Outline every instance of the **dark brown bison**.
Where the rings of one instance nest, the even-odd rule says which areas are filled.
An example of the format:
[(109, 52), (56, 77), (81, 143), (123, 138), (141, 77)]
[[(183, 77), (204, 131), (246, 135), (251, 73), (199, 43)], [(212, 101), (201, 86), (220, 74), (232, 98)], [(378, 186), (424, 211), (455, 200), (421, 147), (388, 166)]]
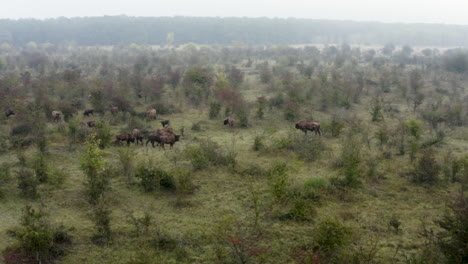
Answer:
[(5, 114), (8, 119), (11, 115), (15, 115), (15, 112), (10, 109), (9, 109), (5, 111)]
[(139, 129), (134, 129), (132, 132), (132, 136), (133, 136), (135, 140), (135, 144), (138, 144), (138, 142), (141, 142), (142, 146), (143, 144), (143, 137)]
[(321, 135), (320, 127), (320, 123), (316, 122), (306, 121), (307, 120), (302, 120), (298, 122), (297, 122), (295, 126), (296, 129), (298, 129), (302, 130), (306, 135), (308, 130), (310, 131), (314, 131), (316, 135)]
[(224, 121), (224, 125), (230, 125), (228, 126), (232, 128), (233, 127), (234, 127), (235, 120), (231, 117), (227, 117)]
[(135, 142), (135, 138), (133, 137), (132, 133), (122, 133), (115, 136), (116, 139), (114, 143), (117, 144), (121, 141), (125, 141), (127, 142), (127, 146), (129, 146), (131, 142)]
[(146, 117), (152, 120), (158, 119), (157, 118), (157, 111), (154, 109), (150, 109), (145, 112)]
[(53, 121), (55, 121), (56, 122), (61, 120), (62, 113), (59, 111), (52, 111), (52, 113), (51, 113)]
[(87, 124), (87, 126), (91, 128), (94, 127), (95, 127), (95, 122), (93, 119), (92, 121), (88, 121)]
[(83, 115), (84, 115), (88, 117), (91, 115), (94, 115), (94, 109), (88, 109), (84, 111)]
[(112, 114), (113, 115), (117, 114), (119, 110), (119, 108), (115, 106), (112, 106), (110, 110)]
[(161, 122), (162, 126), (165, 127), (169, 125), (170, 124), (170, 120), (164, 120), (162, 121)]
[(168, 143), (172, 149), (173, 147), (174, 143), (179, 141), (180, 137), (181, 136), (174, 133), (172, 128), (170, 127), (165, 127), (161, 129), (158, 129), (154, 132), (149, 135), (146, 144), (147, 145), (150, 141), (154, 149), (154, 142), (156, 142), (161, 148), (165, 149), (164, 145)]
[(174, 144), (179, 141), (180, 137), (180, 135), (174, 134), (164, 134), (160, 136), (161, 142), (160, 141), (160, 146), (164, 149), (165, 149), (164, 145), (167, 144), (169, 144), (171, 149), (172, 149)]

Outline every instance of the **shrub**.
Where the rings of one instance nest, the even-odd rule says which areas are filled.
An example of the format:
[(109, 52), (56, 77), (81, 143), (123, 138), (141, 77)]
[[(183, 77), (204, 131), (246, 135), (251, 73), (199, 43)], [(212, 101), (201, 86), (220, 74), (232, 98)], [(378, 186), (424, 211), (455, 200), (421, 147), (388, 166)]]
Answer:
[(255, 136), (254, 140), (253, 149), (255, 151), (259, 151), (263, 149), (264, 147), (264, 142), (263, 144), (264, 137), (262, 136), (257, 136), (259, 135)]
[(10, 179), (10, 170), (11, 166), (10, 165), (6, 163), (2, 163), (1, 165), (0, 163), (0, 198), (2, 198), (4, 197), (4, 193), (5, 183), (7, 183)]
[(213, 141), (206, 139), (207, 140), (202, 140), (198, 143), (190, 146), (186, 149), (185, 153), (188, 157), (192, 165), (195, 170), (205, 169), (211, 166), (227, 166), (234, 167), (236, 163), (236, 153), (232, 152), (225, 153), (217, 143)]
[(106, 244), (110, 242), (112, 238), (111, 228), (110, 224), (111, 218), (110, 219), (111, 211), (108, 205), (103, 199), (100, 199), (94, 207), (92, 213), (92, 219), (95, 225), (96, 231), (92, 238), (94, 243), (100, 245)]
[(352, 135), (348, 135), (347, 139), (343, 144), (341, 154), (339, 159), (335, 164), (341, 171), (343, 178), (339, 179), (335, 179), (334, 183), (340, 185), (348, 186), (353, 187), (357, 187), (361, 182), (360, 178), (361, 176), (361, 170), (360, 165), (362, 161), (361, 155), (360, 153), (361, 145)]
[(304, 198), (316, 200), (320, 198), (320, 195), (321, 191), (329, 186), (329, 181), (323, 178), (310, 178), (305, 181), (303, 188), (303, 196)]
[(198, 123), (193, 123), (191, 129), (191, 130), (196, 131), (201, 131), (201, 126), (200, 122), (196, 122)]
[(221, 104), (218, 102), (213, 102), (210, 104), (209, 117), (211, 119), (215, 119), (219, 117), (219, 115), (221, 108)]
[(384, 119), (382, 112), (383, 106), (381, 100), (377, 98), (378, 99), (374, 99), (373, 104), (372, 102), (370, 113), (371, 113), (372, 121), (372, 122), (376, 122), (381, 121)]
[(411, 136), (418, 140), (420, 139), (422, 131), (422, 124), (420, 121), (413, 119), (409, 119), (406, 124), (406, 125)]
[(429, 150), (423, 151), (416, 164), (412, 172), (412, 178), (413, 182), (432, 185), (438, 182), (439, 178), (439, 174), (441, 167), (437, 161), (435, 157), (435, 151), (430, 149)]
[(274, 141), (273, 145), (269, 148), (265, 148), (265, 151), (290, 151), (296, 154), (298, 158), (304, 161), (312, 162), (317, 160), (326, 149), (325, 145), (321, 139), (316, 137), (305, 137), (296, 133), (295, 134), (280, 138)]
[(344, 126), (345, 125), (343, 121), (339, 120), (338, 120), (334, 117), (332, 120), (332, 121), (329, 126), (329, 129), (328, 129), (330, 132), (332, 137), (338, 137), (341, 133)]
[(87, 196), (88, 200), (91, 204), (96, 204), (99, 198), (103, 196), (105, 191), (109, 189), (110, 185), (109, 178), (104, 169), (105, 163), (103, 159), (103, 151), (99, 149), (100, 140), (96, 139), (93, 134), (87, 139), (85, 152), (81, 158), (81, 168), (85, 173), (87, 177), (85, 184), (85, 192)]
[(328, 218), (322, 221), (316, 226), (314, 234), (315, 234), (315, 243), (317, 247), (327, 255), (332, 253), (337, 249), (347, 244), (349, 241), (351, 234), (351, 230), (347, 227), (340, 223), (339, 221)]
[(175, 175), (176, 181), (176, 194), (180, 197), (182, 197), (188, 195), (193, 194), (198, 187), (193, 183), (192, 178), (193, 177), (190, 171), (184, 170), (178, 169), (180, 170), (176, 170), (172, 173)]
[(295, 121), (299, 119), (299, 111), (300, 107), (299, 106), (296, 102), (290, 101), (286, 101), (284, 104), (284, 116), (285, 120), (290, 121)]
[(289, 211), (286, 216), (288, 218), (297, 221), (310, 221), (314, 215), (315, 211), (310, 202), (305, 199), (300, 198), (296, 198), (293, 202), (292, 206), (290, 207)]
[(249, 126), (248, 113), (247, 109), (241, 108), (236, 114), (238, 121), (239, 128), (240, 127), (245, 128)]
[(29, 206), (24, 209), (20, 224), (20, 226), (10, 232), (17, 241), (16, 245), (6, 249), (3, 253), (4, 261), (9, 264), (18, 263), (17, 260), (28, 260), (21, 263), (52, 263), (53, 260), (65, 254), (66, 247), (70, 244), (72, 238), (68, 231), (72, 230), (61, 226), (54, 228), (46, 221), (45, 216), (42, 212), (37, 212)]
[(38, 195), (37, 186), (38, 188), (39, 183), (33, 170), (26, 168), (21, 168), (17, 171), (18, 185), (19, 190), (20, 188), (21, 194), (22, 196), (28, 198), (36, 198)]
[(40, 183), (44, 183), (48, 181), (49, 176), (50, 172), (45, 155), (46, 154), (44, 154), (40, 152), (38, 153), (37, 153), (34, 161), (33, 168), (35, 172), (37, 179)]
[(99, 142), (99, 147), (102, 149), (109, 146), (112, 140), (112, 136), (111, 131), (109, 124), (103, 121), (97, 121), (95, 126), (95, 130), (96, 138)]
[(128, 183), (131, 183), (133, 179), (135, 172), (135, 152), (129, 148), (119, 148), (117, 152), (118, 153), (118, 157), (120, 168), (122, 173), (126, 178)]
[(269, 173), (270, 177), (270, 182), (271, 192), (273, 196), (276, 201), (284, 201), (287, 196), (288, 192), (288, 189), (291, 183), (288, 174), (288, 170), (286, 164), (281, 162), (275, 165), (271, 168)]
[(161, 187), (165, 189), (172, 190), (176, 188), (175, 182), (173, 176), (169, 173), (161, 169), (158, 169), (150, 166), (146, 166), (142, 164), (139, 164), (135, 172), (135, 177), (140, 179), (140, 184), (145, 192), (153, 192)]

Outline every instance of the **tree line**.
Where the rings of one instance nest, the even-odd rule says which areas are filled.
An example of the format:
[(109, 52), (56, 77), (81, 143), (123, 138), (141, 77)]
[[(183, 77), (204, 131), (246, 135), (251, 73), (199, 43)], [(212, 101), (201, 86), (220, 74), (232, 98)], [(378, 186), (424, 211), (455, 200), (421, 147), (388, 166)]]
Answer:
[(67, 18), (63, 17), (43, 20), (31, 19), (0, 19), (0, 43), (8, 43), (12, 45), (24, 45), (30, 42), (62, 44), (67, 43), (75, 43), (79, 45), (126, 45), (132, 43), (154, 45), (176, 45), (192, 42), (200, 44), (218, 44), (223, 45), (237, 43), (249, 45), (306, 44), (333, 44), (338, 43), (380, 45), (391, 43), (399, 45), (442, 46), (468, 46), (468, 26), (433, 24), (408, 24), (322, 20), (287, 18), (251, 18), (187, 17), (140, 17), (118, 16), (104, 16), (102, 17), (85, 17)]

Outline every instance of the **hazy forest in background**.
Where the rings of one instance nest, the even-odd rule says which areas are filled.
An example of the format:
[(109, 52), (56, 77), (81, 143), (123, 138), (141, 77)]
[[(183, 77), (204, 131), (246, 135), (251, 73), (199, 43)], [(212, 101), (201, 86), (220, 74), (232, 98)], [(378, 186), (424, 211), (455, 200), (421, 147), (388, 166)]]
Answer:
[(42, 20), (32, 19), (24, 19), (16, 20), (0, 19), (0, 43), (9, 43), (13, 45), (23, 45), (29, 42), (61, 44), (72, 43), (79, 45), (123, 45), (131, 43), (153, 45), (167, 45), (167, 34), (172, 32), (175, 37), (172, 44), (181, 44), (192, 42), (199, 44), (219, 44), (224, 45), (239, 42), (251, 45), (288, 44), (338, 44), (342, 43), (366, 45), (383, 45), (389, 43), (400, 45), (429, 46), (468, 46), (468, 26), (431, 24), (409, 24), (323, 20), (301, 19), (239, 18), (183, 17), (146, 17), (107, 16), (103, 17), (59, 18)]

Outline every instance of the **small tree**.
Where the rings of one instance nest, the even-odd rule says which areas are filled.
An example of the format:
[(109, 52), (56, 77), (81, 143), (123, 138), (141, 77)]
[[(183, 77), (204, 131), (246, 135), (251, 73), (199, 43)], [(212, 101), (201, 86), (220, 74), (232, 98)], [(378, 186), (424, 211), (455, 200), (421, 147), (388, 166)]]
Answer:
[(85, 152), (81, 158), (81, 168), (84, 172), (86, 176), (85, 188), (85, 192), (87, 196), (89, 203), (93, 204), (93, 205), (97, 203), (99, 199), (103, 196), (105, 191), (109, 188), (109, 180), (103, 169), (105, 164), (103, 157), (103, 151), (98, 147), (100, 142), (94, 135), (90, 135), (87, 140), (86, 145)]
[(441, 166), (437, 161), (435, 157), (435, 151), (431, 149), (423, 151), (416, 164), (412, 172), (412, 180), (417, 183), (432, 185), (439, 181), (439, 173), (441, 170)]
[(383, 108), (382, 101), (378, 98), (377, 98), (373, 100), (373, 103), (372, 103), (370, 112), (372, 117), (372, 122), (378, 122), (383, 120), (384, 118), (382, 112)]

